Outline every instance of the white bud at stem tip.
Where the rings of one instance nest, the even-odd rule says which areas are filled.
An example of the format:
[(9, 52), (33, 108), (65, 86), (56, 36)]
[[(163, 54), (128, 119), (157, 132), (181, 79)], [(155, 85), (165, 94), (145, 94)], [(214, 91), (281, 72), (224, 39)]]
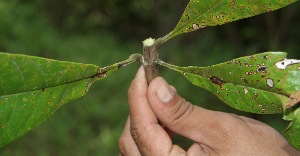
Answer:
[(152, 46), (155, 42), (155, 39), (149, 38), (143, 41), (143, 46), (146, 47)]

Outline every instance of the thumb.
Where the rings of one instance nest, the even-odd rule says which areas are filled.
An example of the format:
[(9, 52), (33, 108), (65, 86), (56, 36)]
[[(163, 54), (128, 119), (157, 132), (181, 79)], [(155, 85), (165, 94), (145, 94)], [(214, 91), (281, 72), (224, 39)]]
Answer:
[(147, 94), (149, 102), (159, 121), (171, 130), (176, 133), (186, 137), (196, 142), (204, 144), (210, 147), (215, 146), (222, 144), (225, 138), (224, 133), (228, 132), (232, 131), (232, 125), (225, 125), (229, 122), (226, 122), (227, 117), (229, 121), (232, 116), (225, 113), (208, 110), (194, 105), (187, 101), (183, 98), (178, 95), (173, 87), (168, 84), (162, 77), (158, 77), (151, 82), (149, 86)]

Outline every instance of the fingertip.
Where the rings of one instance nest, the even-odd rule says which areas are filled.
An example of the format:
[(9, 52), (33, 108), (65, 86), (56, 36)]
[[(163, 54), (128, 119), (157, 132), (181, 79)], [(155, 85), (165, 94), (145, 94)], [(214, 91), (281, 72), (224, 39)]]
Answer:
[(128, 91), (128, 101), (130, 112), (131, 120), (135, 123), (150, 123), (157, 122), (157, 119), (149, 104), (147, 96), (147, 91), (148, 87), (143, 66), (141, 66), (138, 71), (135, 78), (132, 82)]
[(146, 97), (147, 87), (148, 87), (147, 82), (145, 76), (145, 72), (143, 66), (141, 66), (137, 72), (135, 77), (130, 86), (129, 91), (128, 89), (128, 94), (129, 98), (133, 98), (139, 95), (140, 94), (145, 95)]
[(143, 66), (140, 66), (140, 67), (135, 77), (135, 78), (140, 79), (146, 78), (145, 77), (145, 71)]

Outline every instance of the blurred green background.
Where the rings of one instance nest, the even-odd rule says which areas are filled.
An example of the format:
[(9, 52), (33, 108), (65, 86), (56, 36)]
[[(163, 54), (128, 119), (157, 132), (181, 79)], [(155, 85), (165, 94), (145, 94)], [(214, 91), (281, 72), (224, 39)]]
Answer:
[[(142, 46), (141, 41), (149, 37), (157, 38), (169, 33), (176, 24), (189, 0), (171, 1), (146, 0), (19, 0), (0, 0), (0, 51), (12, 53), (19, 53), (44, 57), (60, 60), (95, 64), (102, 67), (125, 59), (132, 53), (142, 52)], [(0, 155), (45, 156), (54, 155), (58, 156), (73, 155), (118, 155), (118, 140), (129, 112), (127, 104), (127, 90), (139, 66), (137, 62), (113, 74), (106, 79), (94, 84), (86, 96), (64, 106), (51, 117), (25, 136), (0, 149)], [(182, 66), (190, 65), (205, 66), (227, 61), (234, 58), (266, 51), (284, 51), (289, 52), (289, 58), (300, 58), (300, 6), (299, 2), (280, 10), (220, 26), (208, 28), (174, 38), (159, 48), (160, 58), (170, 63)], [(279, 131), (283, 130), (287, 124), (281, 120), (281, 115), (260, 115), (245, 113), (231, 109), (211, 94), (204, 90), (191, 85), (186, 79), (172, 71), (161, 68), (159, 73), (176, 87), (179, 93), (191, 102), (205, 108), (234, 113), (251, 117), (262, 121), (274, 127)], [(174, 140), (178, 144), (186, 148), (190, 145), (190, 141), (178, 136)]]

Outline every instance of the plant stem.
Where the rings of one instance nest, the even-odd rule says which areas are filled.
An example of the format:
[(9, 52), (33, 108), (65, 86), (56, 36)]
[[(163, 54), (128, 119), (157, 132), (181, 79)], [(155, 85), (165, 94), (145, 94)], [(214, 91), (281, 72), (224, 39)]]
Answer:
[(154, 78), (159, 76), (158, 69), (158, 67), (155, 61), (158, 57), (157, 46), (161, 43), (156, 41), (161, 41), (159, 40), (155, 41), (157, 40), (150, 38), (143, 41), (143, 66), (145, 70), (146, 80), (147, 78), (147, 83), (150, 84), (150, 83)]

